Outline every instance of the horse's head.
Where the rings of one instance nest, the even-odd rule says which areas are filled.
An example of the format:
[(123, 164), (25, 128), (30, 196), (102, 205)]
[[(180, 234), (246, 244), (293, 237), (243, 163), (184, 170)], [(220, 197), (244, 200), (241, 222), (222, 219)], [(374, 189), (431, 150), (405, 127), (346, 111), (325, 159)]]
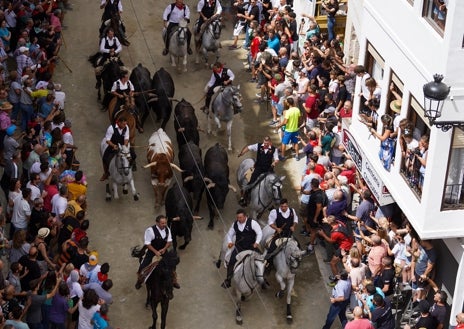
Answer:
[(181, 24), (179, 24), (179, 26), (176, 32), (177, 37), (177, 41), (178, 45), (183, 45), (185, 44), (187, 39), (188, 27)]
[(213, 20), (210, 25), (211, 32), (213, 36), (216, 40), (220, 39), (221, 34), (222, 26), (220, 18), (217, 18)]
[(135, 106), (135, 100), (134, 96), (129, 95), (125, 95), (124, 100), (125, 101), (124, 104), (125, 108), (130, 111), (134, 110)]
[(160, 271), (159, 272), (158, 274), (160, 291), (161, 295), (170, 300), (174, 298), (173, 291), (172, 276), (173, 276), (172, 272), (172, 268), (168, 266), (162, 260), (156, 270)]
[(277, 208), (280, 203), (281, 198), (282, 200), (282, 186), (283, 186), (282, 182), (285, 178), (287, 176), (278, 176), (274, 174), (270, 174), (267, 178), (271, 187), (272, 190), (273, 202)]
[(131, 160), (130, 150), (129, 146), (125, 145), (119, 145), (119, 151), (116, 157), (116, 167), (120, 175), (127, 176), (130, 174), (131, 170), (130, 160)]
[(240, 85), (236, 86), (228, 86), (224, 89), (224, 93), (226, 96), (227, 101), (231, 103), (234, 109), (235, 110), (240, 112), (243, 106), (241, 102), (242, 98), (240, 91)]
[(289, 239), (285, 247), (285, 252), (286, 260), (287, 264), (290, 268), (291, 273), (295, 273), (296, 269), (298, 268), (303, 256), (306, 252), (299, 249), (297, 241), (293, 239)]
[(256, 279), (260, 285), (264, 284), (265, 283), (264, 276), (265, 266), (265, 262), (264, 257), (260, 254), (256, 252), (253, 252), (251, 256), (252, 260), (254, 264), (254, 270)]

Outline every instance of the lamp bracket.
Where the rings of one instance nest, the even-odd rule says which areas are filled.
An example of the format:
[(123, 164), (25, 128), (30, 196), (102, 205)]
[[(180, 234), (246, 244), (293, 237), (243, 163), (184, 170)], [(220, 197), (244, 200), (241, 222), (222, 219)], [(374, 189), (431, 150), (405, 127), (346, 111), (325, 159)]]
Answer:
[(435, 121), (432, 123), (431, 124), (445, 132), (449, 131), (452, 127), (458, 128), (464, 131), (464, 121)]

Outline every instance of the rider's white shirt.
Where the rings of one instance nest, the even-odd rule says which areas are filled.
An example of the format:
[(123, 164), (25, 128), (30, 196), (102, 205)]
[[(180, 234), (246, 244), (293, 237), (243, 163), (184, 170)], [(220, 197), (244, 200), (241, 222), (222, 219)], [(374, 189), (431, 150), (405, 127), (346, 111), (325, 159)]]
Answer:
[[(155, 236), (154, 232), (152, 227), (148, 227), (145, 231), (144, 238), (144, 244), (147, 245), (151, 244), (151, 241), (154, 240)], [(167, 242), (172, 242), (172, 238), (170, 230), (168, 228), (162, 229), (160, 229), (157, 225), (156, 227), (160, 234), (163, 239), (167, 236), (165, 235), (168, 234)]]
[[(113, 125), (110, 125), (107, 130), (105, 135), (105, 139), (108, 141), (110, 141), (114, 133)], [(126, 131), (124, 135), (124, 140), (129, 140), (129, 128), (130, 127), (126, 126), (127, 127)], [(119, 133), (122, 134), (123, 129), (120, 129), (116, 123), (116, 128), (117, 128)]]
[[(243, 223), (238, 222), (238, 221), (234, 221), (227, 234), (227, 243), (233, 243), (235, 240), (236, 233), (234, 228), (235, 222), (236, 222), (238, 227), (239, 231), (243, 232), (244, 229), (247, 221)], [(258, 223), (254, 220), (253, 221), (252, 219), (251, 224), (253, 230), (256, 234), (256, 238), (255, 243), (259, 244), (262, 238), (262, 232), (261, 228)]]
[[(213, 4), (215, 1), (216, 3), (215, 13), (213, 14), (220, 15), (222, 12), (222, 7), (219, 0), (213, 0)], [(197, 12), (201, 12), (205, 4), (205, 2), (208, 2), (209, 4), (209, 0), (200, 0), (198, 3), (197, 8)]]
[(277, 217), (277, 211), (278, 211), (282, 214), (284, 218), (288, 218), (290, 215), (290, 211), (293, 211), (294, 213), (294, 223), (298, 224), (298, 217), (296, 211), (292, 208), (289, 207), (285, 212), (282, 212), (282, 210), (280, 208), (276, 210), (277, 209), (273, 209), (269, 214), (268, 219), (268, 225), (270, 225), (275, 224)]

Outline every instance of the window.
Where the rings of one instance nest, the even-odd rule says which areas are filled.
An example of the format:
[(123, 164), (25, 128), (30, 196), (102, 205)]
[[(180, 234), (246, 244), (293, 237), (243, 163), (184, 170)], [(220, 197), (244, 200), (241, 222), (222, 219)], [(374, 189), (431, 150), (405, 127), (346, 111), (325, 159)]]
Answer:
[(426, 160), (428, 147), (428, 137), (430, 134), (430, 129), (423, 115), (423, 108), (415, 98), (411, 96), (411, 100), (408, 109), (407, 118), (400, 121), (400, 126), (401, 134), (399, 142), (401, 147), (401, 168), (400, 172), (409, 185), (412, 190), (419, 199), (421, 198), (422, 188), (426, 167), (421, 162), (419, 158)]
[(443, 0), (425, 0), (424, 5), (423, 12), (423, 16), (442, 36), (445, 29), (447, 13), (447, 9), (446, 5), (447, 1)]
[(442, 205), (443, 210), (447, 210), (460, 208), (464, 208), (464, 195), (463, 191), (464, 181), (464, 134), (463, 130), (455, 128), (453, 134), (453, 139), (451, 147), (449, 162), (448, 161), (447, 177), (444, 192), (444, 197)]
[(368, 43), (367, 47), (367, 51), (365, 63), (365, 67), (367, 72), (379, 83), (382, 79), (383, 81), (384, 69), (385, 62), (384, 60), (377, 51), (372, 45), (373, 44)]

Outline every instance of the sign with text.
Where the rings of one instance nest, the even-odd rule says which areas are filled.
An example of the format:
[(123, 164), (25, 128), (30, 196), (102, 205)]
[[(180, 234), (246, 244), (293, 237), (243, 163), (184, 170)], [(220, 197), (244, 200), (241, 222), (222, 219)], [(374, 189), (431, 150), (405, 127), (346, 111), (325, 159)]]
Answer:
[(380, 206), (383, 206), (395, 202), (388, 190), (370, 162), (367, 157), (360, 148), (351, 134), (348, 129), (343, 129), (343, 143), (345, 147), (346, 151), (351, 157), (356, 166), (369, 188), (373, 196), (377, 201)]

